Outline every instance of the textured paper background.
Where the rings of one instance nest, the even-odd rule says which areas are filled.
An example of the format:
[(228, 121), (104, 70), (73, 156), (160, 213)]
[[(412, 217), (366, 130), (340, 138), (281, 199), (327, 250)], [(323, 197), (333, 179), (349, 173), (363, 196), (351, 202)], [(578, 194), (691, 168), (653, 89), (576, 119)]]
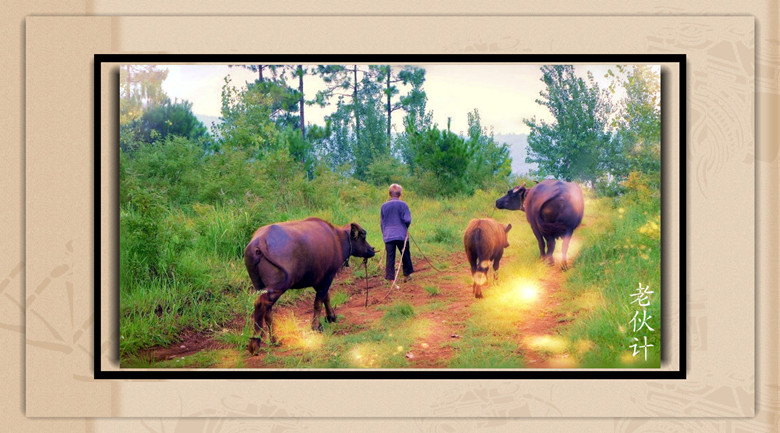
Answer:
[[(3, 297), (0, 337), (9, 351), (4, 351), (2, 381), (5, 390), (2, 408), (5, 422), (15, 426), (16, 431), (238, 431), (273, 427), (294, 431), (328, 428), (354, 430), (472, 431), (479, 427), (496, 431), (507, 431), (522, 427), (533, 430), (632, 431), (666, 430), (683, 431), (774, 431), (778, 421), (777, 318), (778, 305), (777, 288), (777, 169), (778, 67), (777, 6), (769, 1), (734, 4), (730, 2), (693, 2), (681, 5), (671, 1), (638, 6), (617, 2), (594, 6), (571, 2), (518, 4), (509, 12), (547, 14), (608, 13), (749, 14), (757, 17), (757, 71), (758, 146), (755, 152), (758, 168), (757, 224), (762, 228), (758, 237), (757, 314), (759, 321), (756, 329), (758, 366), (755, 417), (736, 420), (699, 419), (695, 420), (548, 420), (538, 421), (478, 420), (337, 420), (176, 420), (131, 419), (125, 420), (31, 420), (24, 418), (24, 356), (22, 334), (24, 330), (24, 282), (34, 290), (29, 273), (25, 274), (23, 263), (24, 247), (20, 246), (24, 227), (24, 213), (21, 209), (24, 197), (23, 86), (24, 16), (37, 13), (133, 13), (138, 4), (106, 1), (97, 3), (59, 2), (54, 6), (12, 4), (4, 18), (3, 40), (11, 59), (8, 70), (10, 86), (3, 85), (3, 123), (8, 145), (2, 147), (3, 201), (8, 206), (2, 216), (3, 238), (10, 247), (3, 250), (0, 293)], [(508, 12), (506, 8), (495, 3), (468, 4), (429, 2), (427, 12), (445, 9), (449, 12), (476, 13)], [(723, 167), (742, 163), (733, 153), (739, 154), (741, 144), (731, 144), (732, 137), (718, 137), (714, 141), (716, 148), (727, 150), (713, 158), (721, 164), (712, 176), (724, 176)], [(704, 305), (689, 305), (689, 314), (698, 309), (699, 325), (708, 330), (713, 320), (739, 321), (735, 315), (709, 310), (710, 304), (722, 302), (711, 296)], [(402, 1), (384, 5), (385, 10), (355, 7), (352, 2), (343, 2), (328, 8), (328, 13), (407, 12), (411, 10)], [(221, 13), (237, 9), (206, 5), (194, 12), (189, 3), (173, 1), (164, 3), (162, 13)], [(244, 1), (241, 11), (259, 13), (282, 12), (282, 3), (257, 5)], [(494, 52), (500, 48), (511, 50), (520, 48), (478, 39), (480, 35), (473, 35), (473, 49)], [(252, 407), (237, 405), (227, 397), (222, 409), (213, 414), (229, 415), (252, 411)], [(713, 253), (723, 257), (719, 265), (739, 258), (730, 245), (718, 245)], [(690, 215), (690, 219), (720, 218), (720, 213), (729, 211), (727, 199), (704, 215)], [(68, 106), (91, 103), (91, 92), (69, 89), (75, 103)], [(489, 390), (472, 398), (489, 408), (495, 397)], [(283, 7), (310, 13), (317, 10), (310, 3), (303, 2)], [(714, 85), (709, 74), (722, 74), (722, 65), (716, 65), (701, 78), (702, 82)], [(704, 403), (712, 399), (712, 389), (693, 388), (690, 392), (700, 394)], [(712, 405), (703, 417), (715, 416), (730, 409)], [(730, 34), (730, 28), (716, 27), (711, 33), (717, 38)], [(735, 81), (751, 78), (739, 73), (727, 73), (725, 78)], [(692, 49), (712, 50), (710, 46), (697, 44), (694, 36)], [(711, 106), (704, 105), (699, 112), (706, 115)], [(56, 71), (51, 71), (52, 79), (63, 79)], [(692, 123), (693, 109), (689, 105), (689, 117)], [(698, 131), (699, 137), (707, 133), (706, 128)], [(695, 134), (692, 130), (689, 134), (689, 145)], [(713, 264), (705, 269), (719, 271)], [(51, 393), (52, 402), (61, 397)], [(732, 60), (724, 60), (730, 70)], [(74, 408), (82, 402), (70, 401)], [(726, 124), (714, 129), (722, 132)], [(730, 179), (737, 184), (745, 179)], [(747, 161), (754, 155), (743, 155)], [(689, 243), (696, 242), (689, 234)]]
[[(48, 179), (61, 177), (57, 170), (79, 166), (88, 184), (92, 160), (73, 153), (71, 144), (92, 131), (89, 122), (71, 127), (72, 118), (89, 118), (90, 105), (79, 106), (74, 114), (62, 115), (57, 107), (70, 101), (70, 94), (47, 75), (50, 68), (72, 77), (71, 86), (79, 88), (89, 82), (88, 62), (73, 61), (95, 52), (248, 52), (280, 33), (323, 35), (327, 37), (272, 41), (272, 51), (287, 53), (384, 53), (406, 46), (415, 52), (473, 53), (473, 43), (454, 35), (466, 27), (473, 33), (469, 37), (515, 45), (513, 49), (496, 48), (496, 52), (522, 52), (549, 45), (553, 52), (582, 52), (581, 35), (591, 31), (590, 42), (604, 53), (677, 53), (689, 50), (689, 44), (710, 46), (712, 53), (700, 48), (689, 53), (690, 85), (701, 87), (691, 101), (706, 106), (705, 92), (715, 93), (735, 109), (727, 115), (700, 117), (695, 123), (710, 132), (722, 125), (747, 137), (739, 142), (749, 149), (752, 142), (753, 82), (749, 78), (732, 85), (722, 77), (753, 75), (753, 21), (745, 17), (711, 18), (438, 18), (436, 27), (421, 25), (429, 19), (370, 18), (177, 18), (163, 17), (81, 18), (33, 17), (27, 19), (27, 154), (28, 196), (37, 198), (27, 205), (28, 233), (28, 274), (51, 278), (52, 260), (30, 253), (63, 246), (79, 251), (91, 228), (74, 215), (42, 227), (31, 222), (47, 218), (49, 208), (90, 209), (92, 196), (67, 194), (84, 179), (50, 185)], [(744, 232), (719, 237), (732, 245), (744, 263), (727, 274), (697, 273), (699, 257), (712, 261), (710, 244), (700, 254), (693, 244), (688, 295), (691, 305), (706, 305), (710, 292), (722, 299), (728, 313), (746, 318), (736, 323), (717, 322), (696, 328), (687, 381), (477, 381), (365, 380), (205, 381), (108, 382), (87, 380), (92, 365), (83, 363), (87, 351), (72, 351), (67, 337), (52, 333), (52, 329), (82, 332), (74, 326), (92, 318), (90, 292), (69, 290), (37, 298), (27, 317), (27, 416), (206, 416), (226, 409), (225, 398), (259, 408), (233, 412), (233, 416), (275, 415), (300, 416), (388, 417), (393, 415), (454, 417), (509, 416), (607, 417), (612, 416), (694, 416), (712, 411), (708, 404), (721, 405), (727, 416), (753, 415), (753, 296), (751, 224), (743, 224)], [(102, 227), (101, 239), (103, 311), (102, 356), (105, 366), (113, 358), (115, 311), (112, 301), (116, 271), (109, 259), (116, 248), (111, 200), (101, 203)], [(665, 154), (669, 169), (669, 209), (677, 209), (679, 179), (675, 174), (680, 154), (677, 89), (680, 70), (667, 66), (665, 80)], [(724, 167), (722, 178), (700, 172), (690, 194), (690, 210), (713, 208), (730, 179), (752, 179), (753, 162)], [(664, 221), (671, 241), (665, 250), (669, 272), (666, 290), (670, 337), (676, 337), (677, 311), (679, 224), (673, 213)], [(103, 70), (102, 139), (105, 144), (115, 143), (115, 89), (107, 67)], [(86, 287), (91, 280), (90, 256), (75, 254), (63, 256), (75, 262), (69, 266), (56, 264), (68, 275), (64, 282)], [(750, 218), (754, 203), (751, 182), (738, 185), (746, 193), (729, 199), (738, 209), (719, 222), (730, 226)], [(702, 87), (700, 77), (709, 75), (713, 54), (741, 59), (714, 80), (718, 88)], [(114, 196), (115, 152), (100, 153), (103, 195)], [(352, 35), (367, 34), (379, 26), (404, 35), (400, 40), (392, 33), (366, 41)], [(713, 144), (699, 148), (689, 145), (694, 161), (705, 160)], [(704, 404), (692, 389), (709, 389), (717, 400)], [(237, 37), (227, 46), (220, 37), (230, 27)], [(712, 223), (688, 228), (695, 240)], [(730, 28), (730, 38), (711, 38), (713, 30)], [(66, 402), (74, 400), (91, 403), (75, 409)], [(49, 397), (52, 389), (65, 398), (53, 403)], [(339, 398), (323, 400), (322, 396), (337, 389)], [(631, 36), (619, 38), (625, 25), (632, 28)], [(351, 30), (342, 34), (327, 33), (332, 28)], [(74, 130), (74, 137), (61, 134), (60, 129)], [(669, 350), (674, 365), (679, 353)], [(66, 36), (78, 27), (78, 38)], [(475, 405), (474, 394), (486, 400)]]

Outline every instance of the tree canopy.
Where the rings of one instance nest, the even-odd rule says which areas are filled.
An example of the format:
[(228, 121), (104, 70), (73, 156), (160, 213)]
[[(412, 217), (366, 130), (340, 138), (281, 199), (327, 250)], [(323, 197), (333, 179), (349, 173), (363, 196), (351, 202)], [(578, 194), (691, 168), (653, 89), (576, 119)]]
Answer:
[[(120, 146), (130, 157), (144, 143), (171, 145), (170, 137), (180, 137), (198, 145), (181, 149), (201, 148), (202, 157), (238, 152), (246, 154), (248, 163), (278, 156), (282, 151), (312, 179), (323, 167), (344, 176), (379, 185), (388, 181), (414, 182), (419, 192), (430, 195), (471, 194), (475, 189), (509, 183), (512, 175), (509, 146), (496, 140), (491, 128), (484, 126), (478, 107), (467, 113), (468, 129), (460, 135), (433, 123), (425, 88), (426, 69), (411, 65), (352, 65), (243, 65), (258, 74), (254, 81), (240, 86), (225, 76), (220, 120), (209, 133), (192, 112), (192, 104), (187, 101), (171, 101), (161, 87), (169, 71), (152, 66), (126, 65), (120, 68)], [(609, 71), (610, 85), (602, 89), (591, 74), (578, 74), (573, 65), (545, 65), (539, 69), (544, 88), (535, 102), (550, 112), (551, 121), (530, 117), (522, 120), (529, 127), (527, 162), (537, 164), (536, 179), (547, 176), (594, 185), (618, 185), (634, 173), (660, 173), (660, 80), (657, 70), (647, 66), (619, 66)], [(306, 108), (315, 105), (332, 108), (321, 125), (307, 123)], [(393, 119), (403, 119), (403, 129), (394, 130)], [(315, 92), (311, 91), (311, 80), (317, 80)]]
[(549, 175), (570, 181), (592, 182), (608, 169), (611, 139), (608, 127), (612, 106), (607, 94), (601, 90), (591, 76), (587, 81), (576, 76), (573, 66), (569, 65), (542, 66), (542, 79), (546, 87), (536, 102), (549, 110), (554, 118), (554, 122), (550, 123), (534, 118), (526, 119), (525, 124), (531, 129), (528, 140), (529, 150), (526, 161), (538, 164), (540, 174)]
[[(540, 67), (545, 88), (536, 102), (548, 109), (554, 119), (551, 123), (534, 117), (523, 120), (530, 129), (527, 162), (538, 163), (538, 175), (582, 182), (588, 184), (614, 187), (627, 179), (632, 172), (649, 174), (660, 181), (660, 77), (651, 67), (644, 65), (630, 66), (618, 65), (615, 71), (610, 70), (606, 77), (613, 79), (607, 89), (601, 89), (590, 72), (585, 80), (576, 74), (573, 65), (551, 65)], [(621, 87), (626, 95), (615, 104), (612, 98)]]

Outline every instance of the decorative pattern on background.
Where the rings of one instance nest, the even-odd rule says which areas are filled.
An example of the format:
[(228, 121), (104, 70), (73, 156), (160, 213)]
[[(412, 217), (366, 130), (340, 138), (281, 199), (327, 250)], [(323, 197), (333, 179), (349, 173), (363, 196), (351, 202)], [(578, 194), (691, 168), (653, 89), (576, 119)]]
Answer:
[[(726, 165), (735, 163), (754, 164), (753, 117), (744, 114), (753, 112), (753, 93), (743, 91), (747, 87), (752, 88), (754, 84), (753, 45), (753, 33), (733, 26), (725, 29), (703, 24), (691, 22), (678, 27), (666, 26), (659, 28), (657, 36), (649, 39), (649, 49), (659, 52), (668, 52), (672, 46), (697, 60), (696, 68), (689, 70), (687, 99), (688, 103), (688, 136), (686, 153), (689, 176), (696, 181), (696, 192), (707, 198), (711, 193), (710, 180), (719, 175)], [(660, 416), (677, 411), (685, 416), (700, 417), (723, 416), (738, 416), (745, 413), (754, 403), (754, 376), (731, 372), (729, 380), (717, 386), (709, 386), (671, 383), (665, 384), (649, 383), (646, 394), (634, 397), (636, 407), (641, 407), (648, 416)], [(699, 289), (690, 298), (688, 309), (688, 350), (691, 358), (707, 350), (707, 292)]]
[(24, 308), (21, 301), (18, 297), (12, 296), (16, 293), (7, 290), (11, 283), (17, 283), (22, 269), (24, 265), (23, 262), (18, 262), (3, 280), (0, 284), (0, 296), (8, 302), (0, 302), (0, 305), (5, 305), (14, 308), (18, 308), (18, 312), (2, 311), (0, 325), (0, 330), (10, 331), (11, 333), (24, 334), (24, 324), (5, 322), (10, 318), (16, 318), (17, 314), (21, 316)]
[[(264, 397), (266, 398), (251, 401), (242, 396), (236, 394), (220, 399), (221, 406), (211, 409), (206, 409), (190, 414), (182, 414), (182, 416), (191, 417), (202, 417), (206, 416), (227, 417), (276, 417), (280, 418), (291, 417), (311, 417), (313, 412), (309, 409), (301, 407), (297, 403), (281, 400), (272, 396)], [(262, 383), (258, 382), (259, 385), (258, 394), (262, 394)]]
[(614, 433), (656, 433), (660, 432), (669, 433), (686, 433), (694, 431), (698, 433), (724, 433), (728, 431), (727, 426), (727, 421), (723, 420), (687, 420), (653, 419), (651, 423), (644, 419), (627, 419), (623, 418), (616, 421)]
[[(491, 384), (491, 388), (480, 388), (444, 401), (437, 408), (438, 416), (451, 416), (457, 413), (458, 408), (475, 406), (488, 409), (485, 413), (496, 414), (528, 413), (524, 416), (541, 416), (547, 412), (553, 414), (559, 410), (538, 397), (525, 395), (518, 397), (523, 388), (515, 386), (510, 392)], [(778, 425), (776, 422), (762, 423), (752, 420), (661, 420), (637, 419), (637, 420), (617, 420), (614, 431), (627, 432), (639, 432), (662, 431), (668, 432), (697, 430), (702, 431), (770, 431), (768, 426)], [(42, 290), (41, 296), (56, 296), (50, 289), (63, 282), (69, 302), (63, 303), (63, 311), (70, 311), (70, 328), (53, 327), (47, 323), (47, 331), (57, 333), (41, 340), (46, 343), (62, 344), (67, 346), (68, 335), (72, 336), (71, 349), (67, 355), (81, 355), (81, 351), (89, 353), (89, 342), (84, 340), (84, 334), (89, 332), (90, 325), (76, 327), (81, 321), (74, 317), (73, 285), (68, 286), (67, 278), (72, 270), (73, 266), (59, 270), (56, 265), (49, 274), (49, 279), (54, 278)], [(171, 419), (121, 420), (115, 422), (144, 427), (136, 430), (163, 433), (184, 431), (207, 432), (226, 432), (253, 431), (257, 423), (250, 419), (245, 420), (233, 419)], [(265, 405), (259, 385), (257, 397), (243, 398), (243, 405), (233, 406), (222, 402), (222, 406), (212, 410), (204, 410), (190, 416), (274, 416), (282, 416), (278, 405)], [(523, 424), (508, 421), (504, 419), (459, 421), (448, 419), (417, 419), (418, 431), (452, 432), (461, 431), (473, 431), (473, 426), (498, 427), (513, 424), (519, 426)], [(699, 388), (682, 389), (688, 405), (697, 405), (687, 393), (695, 393), (706, 398), (714, 399), (718, 403), (711, 406), (712, 411), (718, 411), (721, 405), (726, 405), (733, 401), (735, 409), (751, 389), (719, 388), (715, 389)], [(649, 402), (648, 414), (656, 414), (666, 407), (680, 402), (668, 398), (678, 396), (681, 392), (680, 388), (661, 386), (656, 389), (649, 389), (647, 394), (638, 397), (636, 401)], [(706, 350), (706, 302), (701, 304), (699, 328), (689, 326), (692, 335), (689, 341), (693, 350)], [(314, 431), (319, 429), (314, 421), (282, 419), (273, 421), (279, 427), (273, 427), (270, 431)], [(774, 387), (762, 387), (764, 398), (759, 410), (777, 413), (778, 403), (776, 397), (766, 400), (767, 395), (778, 396), (778, 388)], [(729, 150), (729, 146), (740, 148), (741, 144), (725, 143), (726, 151), (721, 159), (720, 170), (730, 158), (739, 158), (741, 154), (733, 149)], [(605, 424), (606, 420), (577, 420), (583, 425), (583, 430), (593, 431), (592, 426)], [(713, 122), (726, 118), (721, 115), (716, 118), (701, 112), (697, 122)], [(690, 153), (693, 162), (697, 157), (705, 159), (706, 150), (702, 147), (699, 151)], [(481, 41), (473, 50), (482, 49), (496, 49), (497, 45), (483, 45)], [(705, 174), (716, 168), (716, 164), (703, 164)], [(747, 380), (752, 381), (752, 377), (734, 377), (735, 381), (743, 383)], [(723, 133), (711, 138), (717, 140), (725, 140), (729, 134)], [(0, 282), (0, 294), (10, 297), (4, 290), (4, 285)], [(669, 29), (661, 29), (658, 34), (665, 38)], [(728, 113), (744, 115), (745, 113), (729, 109)], [(111, 426), (111, 421), (97, 421), (105, 426)], [(360, 420), (352, 420), (357, 429), (361, 424)], [(36, 287), (33, 281), (30, 285), (30, 294)], [(80, 350), (71, 350), (83, 344), (88, 343)], [(707, 187), (706, 182), (699, 185), (700, 189)], [(19, 270), (16, 274), (9, 276), (12, 280), (17, 277)], [(692, 104), (689, 104), (689, 115), (692, 114)], [(689, 145), (693, 144), (693, 137), (689, 137)], [(46, 321), (45, 317), (41, 317), (34, 320)], [(698, 291), (696, 295), (697, 300), (702, 299)], [(547, 420), (554, 425), (557, 420)], [(98, 431), (114, 431), (108, 428)], [(708, 76), (709, 72), (696, 77)], [(689, 94), (695, 93), (693, 89), (689, 89)], [(695, 123), (691, 115), (691, 126)], [(752, 106), (745, 108), (752, 112)], [(59, 275), (53, 276), (55, 269)], [(21, 301), (15, 303), (21, 307)], [(503, 415), (507, 416), (522, 416), (524, 415)], [(691, 171), (696, 167), (691, 164)], [(718, 94), (717, 89), (711, 90)], [(687, 427), (681, 430), (677, 427)], [(691, 83), (692, 76), (687, 82)], [(706, 197), (702, 189), (701, 194)], [(60, 270), (66, 274), (59, 274)], [(673, 42), (668, 46), (674, 46)], [(709, 409), (704, 412), (710, 413)]]
[(562, 416), (562, 410), (548, 397), (547, 399), (525, 393), (521, 382), (501, 382), (489, 387), (483, 385), (469, 388), (464, 391), (442, 394), (453, 396), (431, 407), (431, 416), (438, 417), (457, 417), (466, 409), (471, 413), (476, 411), (486, 417), (551, 417)]
[[(735, 371), (724, 377), (718, 376), (719, 381), (717, 385), (707, 385), (717, 381), (709, 379), (703, 383), (672, 382), (666, 383), (649, 383), (645, 394), (635, 395), (632, 399), (633, 406), (641, 408), (646, 416), (663, 416), (663, 414), (678, 413), (687, 417), (710, 417), (741, 416), (749, 412), (754, 403), (754, 375), (741, 375)], [(713, 374), (707, 376), (713, 378)]]
[(723, 28), (692, 22), (679, 26), (663, 26), (658, 29), (657, 36), (649, 38), (648, 49), (654, 52), (683, 52), (697, 59), (696, 69), (689, 70), (687, 80), (688, 148), (686, 154), (689, 169), (697, 186), (697, 192), (706, 198), (710, 179), (719, 175), (728, 161), (733, 160), (752, 165), (754, 160), (753, 117), (744, 114), (754, 112), (754, 96), (752, 92), (744, 92), (745, 88), (754, 86), (753, 31), (745, 31), (736, 26)]
[[(76, 362), (81, 362), (91, 364), (93, 358), (92, 343), (87, 335), (93, 331), (94, 314), (90, 312), (87, 317), (75, 317), (76, 305), (74, 299), (73, 269), (74, 241), (70, 240), (64, 246), (64, 262), (59, 264), (53, 264), (46, 277), (36, 282), (27, 281), (28, 288), (25, 303), (26, 316), (29, 323), (37, 322), (44, 326), (27, 326), (26, 343), (28, 347), (40, 348), (52, 355), (57, 354), (68, 357), (76, 356), (81, 358)], [(36, 301), (45, 298), (58, 297), (63, 310), (68, 313), (59, 316), (45, 315), (36, 310)], [(73, 379), (80, 381), (92, 381), (93, 377), (74, 374)], [(85, 289), (87, 293), (91, 293), (90, 287)], [(41, 332), (44, 328), (46, 332)]]

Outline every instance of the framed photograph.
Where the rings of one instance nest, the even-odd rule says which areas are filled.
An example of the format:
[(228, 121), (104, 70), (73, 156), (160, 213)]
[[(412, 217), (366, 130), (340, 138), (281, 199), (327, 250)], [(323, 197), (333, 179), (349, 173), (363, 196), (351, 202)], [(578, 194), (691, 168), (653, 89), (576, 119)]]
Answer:
[[(272, 56), (223, 55), (95, 55), (96, 116), (102, 116), (106, 100), (117, 128), (108, 135), (96, 129), (95, 153), (108, 156), (111, 198), (100, 194), (106, 168), (96, 165), (96, 213), (111, 199), (112, 225), (95, 230), (115, 230), (117, 242), (101, 247), (118, 267), (109, 287), (96, 287), (96, 308), (109, 298), (112, 309), (95, 310), (96, 325), (107, 310), (113, 326), (95, 326), (102, 335), (115, 335), (118, 369), (96, 363), (95, 378), (395, 378), (399, 379), (604, 378), (685, 378), (685, 268), (684, 233), (685, 161), (678, 156), (685, 145), (685, 55)], [(679, 271), (669, 274), (670, 248), (678, 251)], [(669, 100), (676, 101), (675, 117), (667, 114)], [(109, 86), (100, 81), (109, 67)]]
[(753, 431), (766, 424), (772, 383), (756, 380), (771, 362), (772, 332), (754, 328), (775, 304), (754, 301), (770, 288), (754, 275), (764, 255), (755, 255), (756, 194), (772, 177), (756, 177), (756, 110), (762, 72), (753, 16), (570, 16), (379, 17), (329, 16), (170, 16), (28, 17), (25, 23), (25, 257), (17, 278), (27, 286), (21, 298), (6, 288), (9, 325), (20, 310), (24, 327), (24, 367), (24, 415), (58, 419), (35, 425), (61, 425), (64, 417), (91, 417), (82, 424), (96, 431), (217, 431), (279, 423), (303, 430), (328, 424), (344, 431), (386, 426), (395, 417), (403, 430), (514, 429), (518, 424), (593, 432), (727, 425)]

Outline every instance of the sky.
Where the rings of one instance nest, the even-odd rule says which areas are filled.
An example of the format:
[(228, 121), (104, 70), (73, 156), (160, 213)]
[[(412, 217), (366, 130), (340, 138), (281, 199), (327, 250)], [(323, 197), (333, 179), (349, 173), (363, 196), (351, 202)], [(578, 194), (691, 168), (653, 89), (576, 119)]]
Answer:
[[(476, 108), (479, 112), (483, 127), (492, 128), (495, 134), (527, 134), (529, 130), (522, 120), (535, 116), (540, 119), (551, 120), (551, 115), (546, 109), (535, 102), (544, 86), (541, 80), (540, 65), (506, 64), (430, 64), (421, 66), (426, 69), (426, 78), (423, 88), (428, 96), (427, 109), (433, 112), (433, 120), (441, 129), (446, 127), (448, 118), (451, 118), (451, 131), (458, 133), (467, 131), (467, 113)], [(221, 91), (226, 75), (230, 75), (233, 84), (237, 86), (254, 81), (258, 74), (244, 68), (221, 65), (159, 65), (159, 67), (168, 69), (169, 73), (162, 86), (169, 97), (192, 102), (193, 114), (220, 117)], [(610, 83), (604, 76), (613, 65), (575, 65), (575, 72), (584, 77), (590, 70), (602, 89)], [(324, 125), (324, 118), (332, 109), (306, 106), (306, 122)], [(312, 98), (316, 92), (322, 88), (322, 83), (317, 77), (305, 76), (305, 98)], [(396, 131), (403, 131), (402, 115), (395, 111), (393, 122)]]

